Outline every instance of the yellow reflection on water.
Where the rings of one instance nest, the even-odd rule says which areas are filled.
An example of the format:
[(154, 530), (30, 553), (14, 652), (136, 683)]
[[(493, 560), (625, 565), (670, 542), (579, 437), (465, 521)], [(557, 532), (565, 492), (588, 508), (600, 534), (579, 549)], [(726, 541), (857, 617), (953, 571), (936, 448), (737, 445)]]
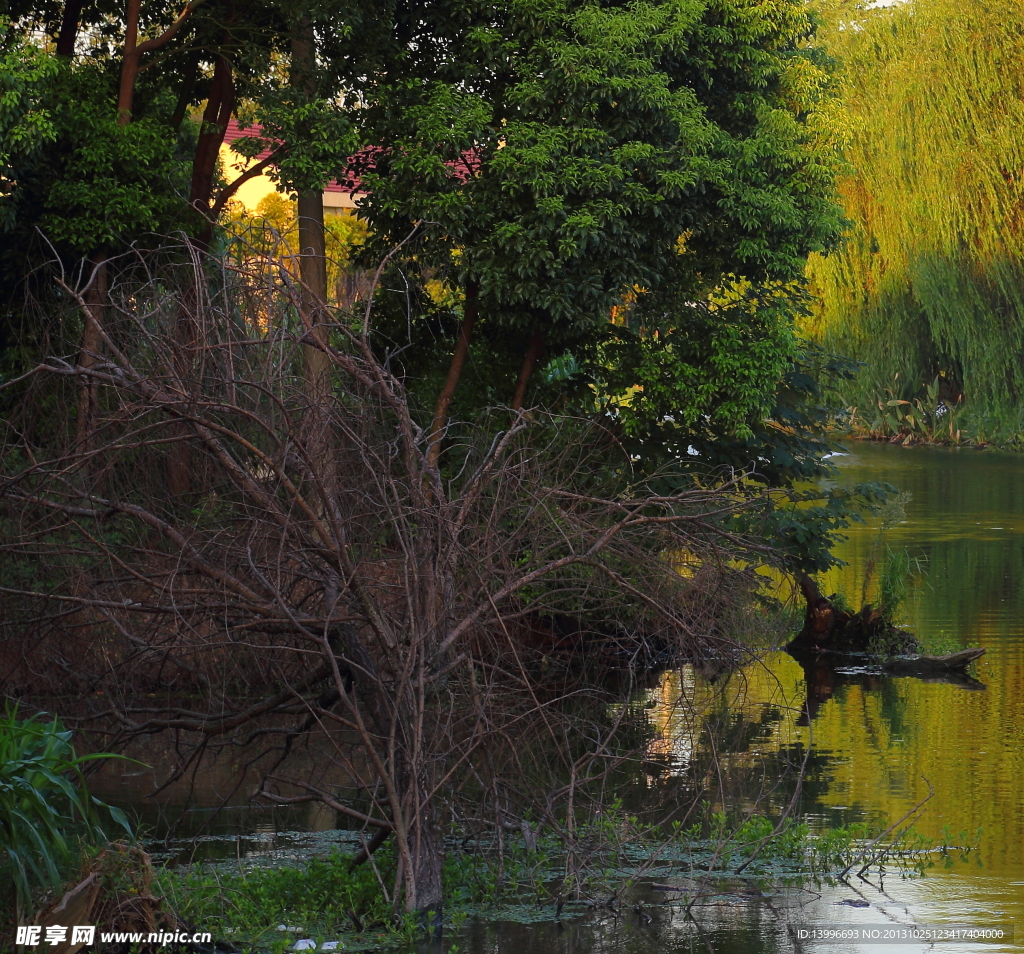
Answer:
[[(667, 673), (653, 695), (652, 721), (660, 734), (651, 754), (685, 753), (676, 770), (697, 762), (709, 744), (706, 729), (722, 706), (759, 731), (745, 737), (740, 751), (722, 751), (727, 773), (753, 780), (753, 767), (778, 765), (778, 755), (798, 743), (813, 744), (815, 757), (804, 791), (803, 809), (812, 827), (863, 820), (882, 825), (894, 822), (933, 788), (935, 793), (915, 826), (928, 837), (983, 828), (976, 862), (931, 875), (907, 894), (938, 918), (956, 917), (957, 909), (986, 912), (1017, 924), (1018, 946), (1024, 951), (1024, 455), (957, 454), (855, 446), (841, 469), (840, 482), (887, 481), (913, 493), (905, 522), (886, 535), (888, 546), (903, 547), (927, 564), (927, 575), (912, 590), (902, 611), (902, 622), (922, 639), (953, 648), (976, 643), (988, 649), (975, 674), (984, 688), (860, 673), (808, 671), (786, 654), (778, 651), (711, 686), (692, 673)], [(843, 591), (851, 603), (859, 602), (865, 567), (877, 539), (877, 524), (853, 529), (836, 554), (848, 563), (822, 579), (823, 592)], [(678, 700), (694, 704), (689, 715)]]

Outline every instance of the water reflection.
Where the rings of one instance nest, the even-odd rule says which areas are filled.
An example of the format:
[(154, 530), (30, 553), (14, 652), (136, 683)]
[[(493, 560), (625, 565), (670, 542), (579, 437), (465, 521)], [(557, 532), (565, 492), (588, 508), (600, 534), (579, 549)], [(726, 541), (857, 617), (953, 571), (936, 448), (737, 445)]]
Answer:
[[(839, 688), (855, 684), (870, 692), (886, 692), (888, 681), (895, 677), (885, 673), (878, 666), (840, 665), (835, 659), (812, 654), (801, 654), (794, 657), (803, 670), (806, 693), (803, 709), (796, 725), (805, 726), (818, 715), (822, 705), (831, 699)], [(922, 682), (955, 686), (964, 690), (980, 691), (986, 688), (983, 682), (966, 672), (945, 672), (927, 676), (908, 676)]]
[[(715, 691), (730, 710), (764, 729), (724, 756), (734, 779), (753, 777), (743, 766), (776, 764), (781, 752), (790, 764), (802, 745), (814, 745), (801, 804), (806, 818), (816, 828), (862, 820), (881, 826), (898, 818), (934, 785), (935, 795), (917, 826), (927, 836), (983, 828), (981, 847), (972, 866), (932, 873), (923, 880), (865, 886), (871, 911), (897, 911), (919, 923), (979, 919), (1024, 928), (1024, 455), (854, 445), (841, 462), (841, 484), (884, 480), (912, 493), (905, 522), (888, 533), (890, 546), (904, 547), (927, 563), (928, 575), (912, 592), (902, 615), (905, 626), (932, 646), (947, 651), (977, 643), (989, 651), (978, 665), (977, 677), (899, 678), (853, 667), (835, 669), (808, 658), (800, 662), (780, 652), (730, 678), (735, 685), (702, 688), (699, 681), (686, 691), (706, 717)], [(854, 604), (862, 597), (865, 566), (877, 538), (877, 526), (855, 527), (836, 554), (849, 565), (833, 571), (821, 586), (824, 592), (843, 591)], [(827, 890), (800, 917), (837, 921), (835, 893)], [(790, 936), (760, 925), (766, 935), (749, 950), (797, 950)], [(1024, 936), (1000, 947), (942, 944), (937, 950), (1024, 950)], [(672, 703), (676, 676), (669, 674), (656, 696), (660, 705)], [(670, 734), (679, 719), (658, 722)], [(715, 950), (735, 950), (724, 939)], [(686, 738), (693, 739), (693, 726), (684, 725)]]

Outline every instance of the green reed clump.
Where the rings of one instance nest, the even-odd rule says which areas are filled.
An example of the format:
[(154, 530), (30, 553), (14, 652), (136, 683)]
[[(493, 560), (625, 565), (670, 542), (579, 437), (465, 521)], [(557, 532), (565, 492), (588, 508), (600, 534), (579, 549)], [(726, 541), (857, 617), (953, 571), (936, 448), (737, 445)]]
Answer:
[(886, 554), (879, 580), (879, 609), (885, 619), (894, 620), (912, 584), (915, 573), (914, 562), (906, 549), (902, 548), (896, 549), (886, 548)]
[(111, 756), (105, 753), (76, 756), (71, 734), (56, 716), (48, 720), (39, 714), (22, 720), (15, 707), (0, 714), (0, 865), (19, 912), (29, 911), (35, 891), (43, 890), (58, 891), (82, 845), (102, 843), (107, 839), (99, 818), (104, 812), (131, 837), (131, 826), (122, 812), (89, 795), (81, 769), (86, 762)]

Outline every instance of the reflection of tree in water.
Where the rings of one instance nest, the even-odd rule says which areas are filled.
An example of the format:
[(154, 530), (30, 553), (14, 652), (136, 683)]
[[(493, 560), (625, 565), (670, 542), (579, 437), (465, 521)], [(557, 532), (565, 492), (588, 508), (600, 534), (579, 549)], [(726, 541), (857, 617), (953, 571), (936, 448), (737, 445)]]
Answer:
[[(893, 548), (907, 547), (927, 565), (926, 579), (912, 591), (905, 607), (904, 624), (921, 639), (939, 635), (967, 646), (973, 639), (983, 645), (1004, 634), (1003, 622), (1024, 619), (1024, 589), (1017, 584), (1024, 576), (1024, 543), (1018, 515), (1024, 512), (1024, 496), (1021, 461), (1010, 455), (915, 450), (912, 454), (894, 453), (887, 447), (858, 445), (854, 460), (842, 469), (842, 483), (850, 485), (864, 481), (885, 480), (912, 494), (906, 522), (889, 530)], [(847, 565), (830, 570), (821, 580), (822, 592), (842, 591), (848, 596), (857, 596), (876, 527), (852, 526), (834, 554)]]
[[(890, 736), (901, 737), (909, 727), (906, 722), (907, 699), (905, 694), (900, 691), (898, 677), (879, 672), (858, 672), (842, 668), (834, 657), (801, 654), (798, 659), (804, 674), (806, 693), (803, 709), (796, 723), (800, 726), (806, 726), (819, 715), (823, 705), (837, 695), (842, 696), (850, 685), (859, 686), (865, 694), (877, 694), (879, 701), (879, 712), (887, 724)], [(922, 682), (942, 683), (970, 690), (985, 689), (982, 683), (964, 672), (950, 671), (927, 676), (903, 677), (917, 679)]]
[(792, 948), (780, 934), (780, 921), (766, 905), (745, 904), (710, 907), (702, 913), (699, 924), (685, 918), (678, 909), (645, 905), (646, 920), (629, 913), (618, 914), (604, 913), (582, 919), (535, 923), (479, 921), (471, 923), (459, 938), (459, 948), (469, 954), (612, 954), (647, 954), (669, 950), (676, 954), (771, 954)]
[(632, 807), (660, 817), (668, 814), (691, 823), (705, 818), (709, 810), (725, 810), (731, 817), (756, 813), (772, 815), (781, 812), (793, 799), (802, 772), (807, 773), (803, 785), (804, 795), (816, 798), (826, 790), (829, 756), (814, 752), (809, 755), (804, 740), (791, 736), (795, 712), (779, 698), (760, 698), (761, 693), (747, 685), (742, 671), (711, 683), (684, 666), (679, 672), (666, 673), (658, 687), (648, 693), (647, 714), (652, 734), (643, 774), (636, 779)]

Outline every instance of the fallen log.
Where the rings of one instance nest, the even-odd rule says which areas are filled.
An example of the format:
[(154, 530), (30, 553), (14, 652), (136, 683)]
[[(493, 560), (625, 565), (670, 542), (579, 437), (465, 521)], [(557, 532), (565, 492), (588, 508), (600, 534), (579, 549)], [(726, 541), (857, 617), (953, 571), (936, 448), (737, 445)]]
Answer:
[(971, 648), (941, 656), (918, 654), (895, 656), (886, 659), (881, 663), (884, 670), (895, 674), (920, 675), (941, 672), (957, 672), (965, 670), (969, 665), (985, 654), (985, 648)]

